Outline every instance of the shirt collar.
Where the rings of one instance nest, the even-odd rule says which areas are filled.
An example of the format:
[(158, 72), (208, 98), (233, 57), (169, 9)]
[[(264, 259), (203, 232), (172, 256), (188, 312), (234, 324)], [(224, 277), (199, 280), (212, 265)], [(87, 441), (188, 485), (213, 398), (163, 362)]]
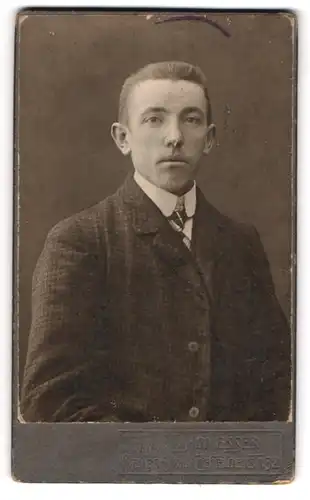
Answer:
[[(157, 206), (163, 214), (167, 217), (171, 216), (175, 208), (178, 196), (165, 190), (161, 188), (156, 186), (143, 177), (139, 172), (135, 171), (134, 178), (136, 182), (144, 192)], [(186, 212), (188, 217), (193, 217), (195, 213), (196, 205), (196, 184), (195, 181), (193, 187), (184, 195), (185, 199), (184, 198)]]

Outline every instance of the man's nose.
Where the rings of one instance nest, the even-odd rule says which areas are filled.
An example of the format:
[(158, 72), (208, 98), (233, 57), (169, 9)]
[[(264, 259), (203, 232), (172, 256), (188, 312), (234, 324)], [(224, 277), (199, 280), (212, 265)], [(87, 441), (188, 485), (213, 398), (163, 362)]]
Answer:
[(166, 134), (165, 139), (166, 145), (169, 147), (174, 147), (172, 148), (180, 147), (182, 146), (184, 141), (182, 131), (179, 124), (176, 120), (172, 120), (167, 126)]

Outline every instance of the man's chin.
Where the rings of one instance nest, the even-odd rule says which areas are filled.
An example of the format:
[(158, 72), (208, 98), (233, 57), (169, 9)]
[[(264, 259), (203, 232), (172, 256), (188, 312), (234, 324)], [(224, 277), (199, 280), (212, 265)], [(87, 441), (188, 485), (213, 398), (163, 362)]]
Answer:
[(160, 184), (160, 187), (165, 190), (179, 196), (186, 193), (187, 192), (191, 189), (194, 183), (194, 179), (168, 179), (164, 181), (162, 180)]

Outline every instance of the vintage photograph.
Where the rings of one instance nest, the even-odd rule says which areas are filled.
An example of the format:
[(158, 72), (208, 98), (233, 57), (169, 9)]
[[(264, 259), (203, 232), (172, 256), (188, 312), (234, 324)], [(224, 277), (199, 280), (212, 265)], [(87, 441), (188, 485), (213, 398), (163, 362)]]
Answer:
[(17, 39), (18, 63), (16, 70), (17, 105), (18, 247), (18, 416), (20, 422), (135, 422), (251, 422), (290, 421), (292, 417), (293, 388), (295, 247), (294, 240), (294, 176), (295, 100), (294, 19), (282, 13), (155, 13), (149, 12), (55, 13), (20, 16)]

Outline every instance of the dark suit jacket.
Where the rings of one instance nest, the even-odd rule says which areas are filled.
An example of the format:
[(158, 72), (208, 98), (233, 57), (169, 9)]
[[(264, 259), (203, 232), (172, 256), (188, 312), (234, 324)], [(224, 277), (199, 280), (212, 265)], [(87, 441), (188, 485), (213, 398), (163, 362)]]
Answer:
[(95, 206), (57, 224), (50, 232), (34, 273), (32, 321), (21, 402), (21, 413), (26, 421), (162, 421), (287, 420), (290, 396), (290, 332), (285, 318), (276, 298), (268, 263), (256, 229), (235, 222), (220, 213), (206, 201), (198, 188), (197, 193), (197, 207), (193, 227), (193, 251), (189, 251), (163, 215), (130, 176), (116, 193)]

